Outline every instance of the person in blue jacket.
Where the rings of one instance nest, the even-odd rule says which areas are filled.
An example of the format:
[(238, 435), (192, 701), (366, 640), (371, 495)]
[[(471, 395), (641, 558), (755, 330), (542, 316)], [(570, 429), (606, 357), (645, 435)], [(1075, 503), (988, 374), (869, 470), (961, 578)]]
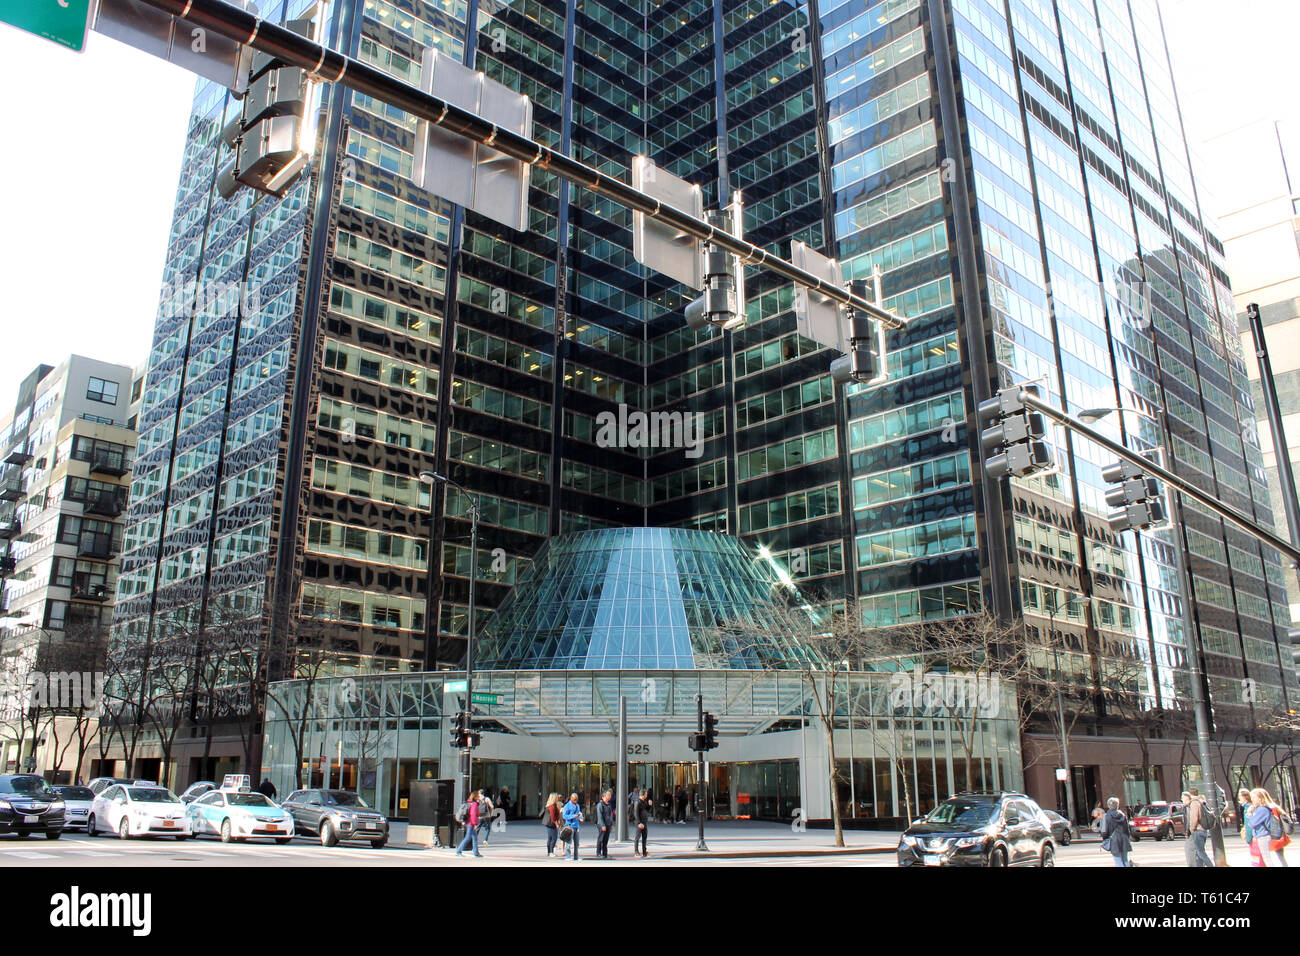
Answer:
[(561, 810), (565, 824), (572, 829), (572, 838), (570, 842), (572, 857), (575, 862), (579, 860), (579, 837), (581, 825), (584, 817), (579, 804), (579, 797), (578, 793), (572, 793), (569, 800)]

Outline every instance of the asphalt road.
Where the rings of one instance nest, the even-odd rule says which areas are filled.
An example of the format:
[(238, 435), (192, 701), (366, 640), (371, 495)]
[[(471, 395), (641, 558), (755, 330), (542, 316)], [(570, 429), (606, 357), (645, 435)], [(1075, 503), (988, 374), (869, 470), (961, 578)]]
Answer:
[[(283, 847), (267, 841), (227, 844), (208, 838), (177, 841), (166, 838), (123, 840), (113, 837), (92, 837), (70, 832), (59, 839), (0, 837), (0, 867), (79, 867), (151, 866), (174, 867), (320, 866), (504, 866), (559, 867), (575, 865), (571, 860), (546, 859), (538, 847), (518, 844), (484, 848), (484, 858), (456, 857), (450, 850), (418, 848), (397, 844), (378, 850), (363, 844), (326, 848), (307, 838), (298, 838)], [(578, 866), (766, 866), (894, 867), (895, 859), (893, 852), (823, 855), (810, 848), (808, 855), (747, 858), (708, 858), (666, 859), (656, 854), (645, 860), (633, 859), (629, 846), (614, 847), (612, 861), (590, 860), (594, 847), (589, 843), (584, 845)], [(1182, 841), (1162, 842), (1142, 841), (1135, 845), (1133, 857), (1138, 866), (1156, 867), (1185, 866)], [(1093, 841), (1057, 849), (1058, 867), (1112, 867), (1114, 861)], [(1249, 866), (1249, 852), (1235, 835), (1228, 840), (1228, 862), (1234, 866)]]

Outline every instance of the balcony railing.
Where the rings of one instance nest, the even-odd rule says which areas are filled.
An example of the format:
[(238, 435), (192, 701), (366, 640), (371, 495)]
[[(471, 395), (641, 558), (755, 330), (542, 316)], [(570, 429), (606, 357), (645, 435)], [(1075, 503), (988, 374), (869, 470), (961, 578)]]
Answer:
[(85, 509), (87, 513), (111, 517), (116, 517), (122, 514), (125, 506), (125, 496), (119, 493), (101, 493), (92, 495), (88, 498), (85, 504)]
[(80, 599), (102, 602), (107, 600), (111, 595), (111, 591), (108, 585), (102, 582), (97, 582), (85, 575), (76, 575), (73, 580), (72, 589), (72, 597)]
[(16, 571), (16, 558), (11, 555), (0, 556), (0, 577), (11, 575)]
[(21, 478), (13, 477), (0, 481), (0, 500), (16, 501), (24, 497), (26, 490)]
[(0, 519), (0, 540), (8, 540), (16, 537), (20, 534), (22, 529), (21, 522), (15, 519)]
[(25, 465), (31, 461), (33, 457), (22, 445), (11, 450), (5, 458), (4, 463), (12, 465)]
[(93, 454), (90, 464), (90, 472), (120, 477), (128, 473), (130, 469), (130, 465), (122, 451), (98, 450)]

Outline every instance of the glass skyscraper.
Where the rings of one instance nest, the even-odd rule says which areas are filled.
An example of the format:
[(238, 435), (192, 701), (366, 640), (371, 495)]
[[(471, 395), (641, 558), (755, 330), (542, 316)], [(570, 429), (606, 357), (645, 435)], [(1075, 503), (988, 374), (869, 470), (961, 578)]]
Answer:
[[(1052, 402), (1073, 409), (1123, 406), (1101, 425), (1138, 448), (1162, 447), (1160, 415), (1168, 414), (1176, 470), (1244, 512), (1271, 521), (1258, 447), (1241, 439), (1253, 413), (1220, 246), (1202, 223), (1154, 0), (677, 0), (600, 3), (593, 0), (276, 0), (259, 4), (270, 19), (319, 18), (328, 44), (414, 84), (431, 46), (532, 97), (537, 139), (627, 182), (635, 154), (702, 187), (710, 206), (744, 194), (746, 238), (784, 257), (793, 238), (839, 258), (851, 278), (882, 268), (885, 306), (911, 321), (889, 337), (889, 380), (875, 387), (835, 385), (827, 372), (833, 353), (796, 334), (790, 284), (751, 268), (745, 328), (691, 332), (681, 312), (693, 293), (633, 261), (630, 211), (540, 170), (533, 173), (528, 232), (513, 232), (415, 187), (415, 118), (341, 86), (319, 91), (313, 163), (284, 198), (216, 194), (220, 130), (239, 105), (221, 86), (198, 84), (149, 374), (116, 610), (118, 640), (150, 642), (170, 619), (233, 614), (258, 618), (273, 648), (270, 676), (283, 676), (291, 639), (326, 650), (344, 667), (430, 670), (461, 655), (471, 573), (486, 617), (552, 535), (607, 527), (670, 526), (729, 533), (768, 549), (808, 594), (827, 602), (861, 599), (869, 624), (885, 626), (988, 609), (1066, 633), (1071, 649), (1055, 663), (1098, 692), (1120, 671), (1147, 708), (1182, 708), (1190, 688), (1174, 548), (1188, 549), (1216, 717), (1231, 726), (1296, 696), (1278, 557), (1189, 503), (1186, 529), (1117, 537), (1105, 527), (1101, 449), (1055, 432), (1059, 473), (1005, 485), (983, 480), (970, 418), (1000, 384), (1039, 379)], [(697, 450), (601, 441), (599, 414), (628, 410), (697, 413), (704, 440)], [(471, 569), (469, 500), (455, 487), (422, 485), (422, 469), (447, 474), (479, 497), (479, 567)], [(1107, 695), (1096, 692), (1088, 720), (1104, 728)]]

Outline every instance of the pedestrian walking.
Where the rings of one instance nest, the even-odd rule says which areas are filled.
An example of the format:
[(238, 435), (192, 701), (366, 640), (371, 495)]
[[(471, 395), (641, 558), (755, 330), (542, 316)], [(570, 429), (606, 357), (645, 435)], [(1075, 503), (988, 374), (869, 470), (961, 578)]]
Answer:
[(687, 800), (687, 792), (684, 786), (678, 785), (674, 796), (675, 810), (674, 818), (677, 824), (683, 824), (686, 822)]
[(1092, 827), (1096, 830), (1100, 829), (1102, 819), (1105, 814), (1101, 802), (1098, 802), (1091, 813)]
[(486, 788), (480, 794), (479, 823), (479, 841), (484, 847), (488, 844), (496, 808)]
[(1103, 851), (1111, 853), (1117, 867), (1129, 867), (1133, 865), (1129, 856), (1132, 848), (1126, 815), (1119, 808), (1121, 803), (1117, 797), (1110, 797), (1107, 802), (1108, 811), (1103, 816), (1100, 829)]
[(504, 819), (509, 819), (510, 817), (512, 806), (510, 794), (508, 787), (502, 787), (498, 795), (497, 804), (502, 810)]
[(581, 810), (578, 793), (574, 792), (562, 809), (562, 815), (565, 827), (570, 834), (569, 846), (571, 846), (572, 858), (576, 863), (579, 859), (579, 843), (580, 831), (584, 816)]
[(634, 856), (648, 857), (648, 825), (652, 817), (652, 807), (648, 791), (642, 789), (632, 818), (636, 828), (634, 843)]
[(1238, 791), (1236, 822), (1242, 840), (1247, 843), (1253, 843), (1247, 821), (1251, 805), (1251, 793), (1249, 789), (1243, 788)]
[(1283, 850), (1290, 841), (1282, 826), (1281, 811), (1264, 788), (1256, 788), (1250, 792), (1252, 804), (1247, 816), (1252, 838), (1252, 866), (1288, 867)]
[(274, 800), (277, 795), (277, 791), (273, 783), (267, 778), (263, 778), (256, 791), (269, 799)]
[(542, 812), (543, 825), (547, 830), (547, 858), (553, 857), (563, 819), (560, 814), (561, 800), (559, 793), (551, 792)]
[(601, 859), (609, 859), (608, 845), (612, 829), (615, 825), (616, 811), (612, 789), (607, 789), (603, 794), (601, 799), (597, 806), (597, 822), (598, 830), (596, 858)]
[(462, 823), (466, 829), (465, 835), (456, 851), (456, 856), (461, 856), (464, 850), (472, 844), (475, 857), (483, 857), (479, 850), (479, 838), (478, 834), (480, 819), (480, 791), (473, 791), (466, 802), (461, 805), (455, 816), (458, 823)]
[(1192, 788), (1181, 795), (1186, 813), (1185, 854), (1186, 865), (1190, 867), (1213, 867), (1213, 863), (1205, 852), (1205, 845), (1209, 830), (1209, 820), (1212, 816), (1196, 788)]

